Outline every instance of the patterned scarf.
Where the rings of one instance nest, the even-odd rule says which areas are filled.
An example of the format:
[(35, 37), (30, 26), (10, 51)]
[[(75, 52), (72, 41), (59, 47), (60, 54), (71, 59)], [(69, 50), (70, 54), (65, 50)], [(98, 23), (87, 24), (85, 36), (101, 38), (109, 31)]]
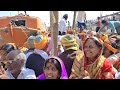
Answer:
[[(74, 79), (72, 78), (77, 79), (79, 79), (77, 78), (82, 79), (84, 76), (85, 78), (85, 70), (90, 74), (90, 78), (93, 79), (97, 78), (98, 73), (102, 72), (101, 71), (101, 68), (103, 65), (106, 58), (102, 56), (102, 50), (104, 49), (101, 49), (101, 53), (100, 54), (91, 64), (87, 64), (86, 61), (87, 60), (84, 52), (84, 48), (83, 47), (83, 51), (78, 51), (77, 55), (76, 53), (76, 58), (73, 64), (72, 71), (72, 75), (71, 73), (70, 79)], [(95, 37), (91, 37), (93, 38), (97, 40), (97, 41), (103, 45), (103, 42)], [(88, 37), (85, 42), (89, 39)], [(85, 46), (85, 43), (84, 44)]]
[(74, 50), (78, 50), (79, 48), (78, 44), (77, 43), (76, 37), (73, 35), (68, 34), (64, 36), (61, 40), (61, 44), (65, 47), (66, 47), (66, 50), (73, 49)]
[(111, 51), (114, 53), (116, 53), (118, 50), (112, 47), (110, 40), (107, 38), (104, 40), (104, 45)]
[[(53, 56), (49, 58), (54, 58), (58, 60), (60, 63), (62, 70), (60, 79), (68, 79), (68, 77), (65, 66), (61, 59), (57, 57)], [(46, 79), (45, 76), (44, 72), (43, 74), (39, 75), (38, 78), (39, 79)]]

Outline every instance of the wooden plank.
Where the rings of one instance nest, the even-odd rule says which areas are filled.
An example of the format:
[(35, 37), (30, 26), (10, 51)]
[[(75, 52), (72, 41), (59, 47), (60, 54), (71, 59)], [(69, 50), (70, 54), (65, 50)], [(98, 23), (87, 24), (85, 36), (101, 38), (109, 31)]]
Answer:
[(52, 55), (57, 56), (57, 50), (58, 36), (58, 18), (59, 14), (58, 11), (50, 11), (50, 25), (51, 23), (50, 27), (51, 31), (52, 45), (52, 53), (51, 51)]
[(72, 30), (73, 29), (75, 29), (75, 24), (76, 20), (75, 22), (76, 18), (76, 13), (78, 12), (74, 11), (73, 22)]

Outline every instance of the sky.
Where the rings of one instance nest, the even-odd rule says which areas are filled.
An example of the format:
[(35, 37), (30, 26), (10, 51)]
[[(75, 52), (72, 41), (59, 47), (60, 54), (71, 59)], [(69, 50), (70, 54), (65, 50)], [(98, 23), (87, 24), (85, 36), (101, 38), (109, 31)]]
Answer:
[[(33, 16), (40, 17), (38, 18), (42, 19), (43, 23), (44, 21), (47, 26), (51, 25), (50, 24), (50, 18), (49, 11), (26, 11), (28, 15)], [(90, 20), (95, 20), (99, 15), (100, 17), (100, 12), (102, 12), (103, 17), (105, 15), (112, 14), (114, 12), (114, 13), (119, 11), (86, 11), (85, 10), (87, 18), (85, 19)], [(68, 14), (68, 20), (70, 21), (70, 25), (72, 25), (73, 19), (73, 11), (59, 11), (59, 22), (60, 20), (64, 14)], [(18, 14), (18, 11), (0, 11), (0, 17), (5, 16), (13, 16)], [(23, 13), (24, 15), (24, 11), (19, 11), (19, 13)]]

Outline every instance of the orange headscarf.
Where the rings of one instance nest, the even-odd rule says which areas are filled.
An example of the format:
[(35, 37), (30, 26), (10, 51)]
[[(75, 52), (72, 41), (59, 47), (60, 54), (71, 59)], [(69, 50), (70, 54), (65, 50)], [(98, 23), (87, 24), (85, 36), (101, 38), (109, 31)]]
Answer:
[(101, 35), (101, 40), (103, 40), (103, 41), (107, 38), (109, 37), (107, 35), (103, 35), (102, 37)]
[(75, 34), (75, 30), (69, 29), (71, 30), (67, 30), (67, 34)]
[(82, 43), (84, 43), (87, 37), (86, 38), (86, 33), (78, 33), (78, 34), (82, 40)]
[(112, 47), (112, 46), (108, 38), (106, 40), (105, 38), (104, 44), (108, 49), (114, 53), (116, 53), (118, 50)]
[(45, 48), (48, 43), (48, 37), (45, 36), (44, 35), (38, 43), (34, 40), (35, 48), (40, 49), (41, 50)]

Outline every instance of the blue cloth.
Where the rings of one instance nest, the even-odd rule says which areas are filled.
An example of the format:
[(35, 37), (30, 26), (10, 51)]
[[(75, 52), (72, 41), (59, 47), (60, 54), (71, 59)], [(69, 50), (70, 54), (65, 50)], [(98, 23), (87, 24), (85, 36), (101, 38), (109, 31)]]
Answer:
[(86, 26), (85, 22), (78, 22), (78, 27), (81, 28), (82, 26), (86, 27)]

